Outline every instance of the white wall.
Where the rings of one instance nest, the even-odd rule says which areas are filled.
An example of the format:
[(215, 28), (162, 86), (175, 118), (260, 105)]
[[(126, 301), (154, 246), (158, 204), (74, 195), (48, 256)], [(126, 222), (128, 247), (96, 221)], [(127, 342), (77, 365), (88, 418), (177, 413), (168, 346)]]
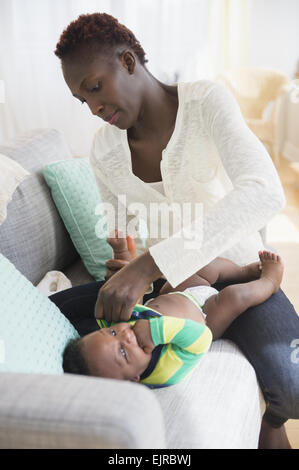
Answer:
[(251, 0), (251, 22), (249, 30), (250, 37), (249, 66), (258, 66), (276, 69), (293, 78), (296, 70), (297, 64), (299, 60), (299, 0)]

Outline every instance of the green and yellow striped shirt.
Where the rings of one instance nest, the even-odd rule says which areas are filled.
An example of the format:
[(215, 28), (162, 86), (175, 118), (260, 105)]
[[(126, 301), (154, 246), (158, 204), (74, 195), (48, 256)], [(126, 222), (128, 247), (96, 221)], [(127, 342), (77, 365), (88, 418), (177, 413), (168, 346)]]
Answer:
[[(161, 345), (159, 357), (155, 357), (155, 364), (150, 367), (151, 372), (145, 377), (141, 376), (140, 382), (153, 388), (167, 386), (176, 384), (184, 379), (194, 368), (198, 363), (202, 357), (208, 350), (212, 341), (212, 334), (209, 328), (205, 325), (192, 320), (162, 315), (157, 311), (137, 303), (132, 312), (132, 316), (128, 322), (133, 325), (141, 318), (149, 320), (153, 344), (157, 347)], [(105, 328), (113, 325), (104, 320), (96, 320), (101, 328)]]

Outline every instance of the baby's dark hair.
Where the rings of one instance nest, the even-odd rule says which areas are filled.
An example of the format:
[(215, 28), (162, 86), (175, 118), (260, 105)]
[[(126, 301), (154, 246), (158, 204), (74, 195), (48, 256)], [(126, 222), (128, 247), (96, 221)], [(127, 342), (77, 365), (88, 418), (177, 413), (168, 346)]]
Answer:
[(145, 53), (139, 42), (133, 33), (125, 26), (119, 23), (117, 19), (112, 16), (105, 13), (82, 14), (75, 21), (71, 22), (61, 35), (60, 39), (56, 46), (55, 54), (62, 60), (77, 48), (84, 44), (97, 44), (102, 47), (113, 46), (122, 44), (127, 46), (134, 51), (142, 65), (149, 61), (145, 59)]
[(80, 342), (81, 338), (77, 338), (69, 341), (64, 350), (63, 355), (63, 369), (65, 373), (77, 374), (84, 375), (91, 375), (86, 361), (83, 356)]

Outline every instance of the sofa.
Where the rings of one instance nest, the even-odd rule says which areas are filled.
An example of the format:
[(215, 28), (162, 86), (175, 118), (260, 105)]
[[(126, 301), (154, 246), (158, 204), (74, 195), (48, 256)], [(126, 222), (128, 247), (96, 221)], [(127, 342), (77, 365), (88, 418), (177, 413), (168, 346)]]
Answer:
[[(69, 448), (128, 449), (244, 449), (257, 448), (261, 421), (265, 406), (254, 369), (236, 345), (227, 340), (217, 340), (192, 374), (182, 382), (174, 386), (152, 390), (138, 383), (60, 373), (39, 373), (16, 369), (0, 371), (0, 449), (30, 448), (64, 449)], [(7, 217), (0, 227), (0, 253), (35, 287), (48, 271), (61, 270), (71, 281), (73, 286), (85, 284), (95, 280), (84, 264), (57, 209), (42, 172), (44, 166), (60, 160), (74, 160), (61, 133), (53, 129), (37, 129), (4, 145), (0, 145), (0, 152), (21, 165), (31, 174), (17, 187), (8, 206)]]

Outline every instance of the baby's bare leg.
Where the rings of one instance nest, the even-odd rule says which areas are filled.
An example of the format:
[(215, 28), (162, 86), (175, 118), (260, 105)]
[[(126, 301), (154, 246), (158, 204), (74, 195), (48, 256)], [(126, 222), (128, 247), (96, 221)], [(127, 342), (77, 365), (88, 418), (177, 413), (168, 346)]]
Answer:
[(282, 279), (283, 269), (283, 265), (280, 257), (267, 251), (259, 252), (262, 268), (260, 279), (240, 284), (236, 284), (228, 286), (215, 295), (211, 296), (205, 303), (203, 307), (203, 312), (207, 315), (206, 322), (213, 334), (214, 339), (221, 337), (224, 332), (236, 318), (250, 307), (260, 304), (269, 298), (272, 294), (278, 290)]
[(224, 280), (225, 274), (227, 272), (227, 278), (240, 276), (242, 271), (241, 268), (232, 262), (226, 259), (218, 257), (198, 271), (193, 275), (174, 288), (173, 289), (167, 281), (160, 290), (160, 294), (163, 294), (176, 291), (180, 291), (184, 290), (189, 287), (197, 286), (202, 285), (206, 285), (210, 286), (218, 281)]
[(160, 294), (164, 294), (176, 291), (181, 291), (189, 287), (204, 285), (212, 285), (218, 282), (246, 282), (257, 278), (261, 275), (259, 269), (260, 263), (254, 263), (242, 267), (225, 258), (218, 257), (193, 275), (184, 281), (175, 288), (172, 288), (168, 281), (166, 282), (160, 290)]
[(204, 313), (207, 315), (206, 322), (213, 334), (213, 338), (216, 339), (220, 338), (233, 321), (241, 314), (249, 308), (262, 302), (272, 295), (273, 291), (273, 287), (270, 281), (266, 280), (258, 280), (247, 283), (235, 284), (223, 288), (219, 293), (212, 296), (205, 302), (203, 309)]
[(246, 283), (244, 284), (235, 284), (226, 287), (218, 293), (208, 298), (203, 307), (203, 312), (207, 315), (206, 319), (206, 323), (212, 332), (214, 340), (220, 338), (233, 321), (244, 311), (246, 310), (250, 294)]
[(217, 282), (225, 282), (236, 283), (247, 282), (259, 278), (260, 274), (261, 262), (257, 262), (249, 264), (245, 266), (240, 266), (229, 260), (225, 258), (218, 257), (210, 263), (199, 271), (198, 270), (197, 274), (209, 280), (211, 286)]

